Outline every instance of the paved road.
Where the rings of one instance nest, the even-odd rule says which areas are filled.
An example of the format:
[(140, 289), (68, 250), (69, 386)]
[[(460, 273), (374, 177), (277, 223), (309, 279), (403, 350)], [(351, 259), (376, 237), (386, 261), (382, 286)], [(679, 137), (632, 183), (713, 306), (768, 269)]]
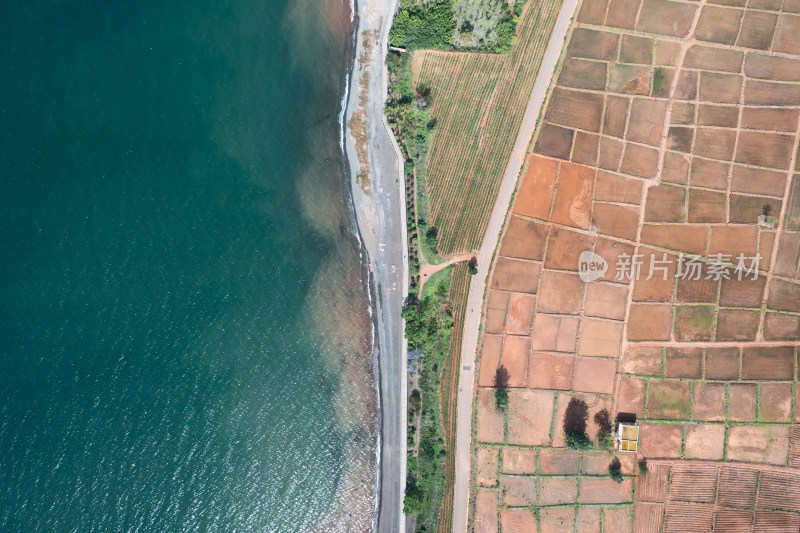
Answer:
[(408, 393), (407, 346), (404, 336), (405, 323), (401, 316), (403, 303), (408, 291), (408, 247), (406, 221), (405, 186), (402, 155), (383, 113), (388, 84), (388, 74), (384, 64), (385, 51), (388, 45), (388, 35), (399, 0), (379, 0), (382, 16), (378, 58), (373, 63), (374, 79), (381, 79), (379, 96), (373, 93), (369, 122), (372, 128), (372, 141), (371, 162), (378, 175), (374, 185), (378, 192), (386, 191), (383, 201), (385, 208), (383, 221), (385, 249), (378, 252), (387, 254), (372, 263), (381, 271), (377, 279), (386, 281), (380, 283), (383, 331), (381, 335), (381, 348), (386, 356), (381, 358), (382, 419), (383, 423), (382, 434), (380, 496), (377, 530), (382, 533), (405, 532), (405, 516), (403, 512), (403, 499), (405, 486), (407, 453), (407, 397)]
[(483, 297), (489, 268), (525, 156), (528, 145), (532, 136), (573, 16), (579, 0), (564, 0), (532, 92), (514, 148), (503, 178), (501, 189), (496, 202), (478, 258), (478, 273), (472, 279), (469, 292), (462, 347), (462, 363), (459, 380), (453, 532), (461, 533), (467, 531), (469, 501), (471, 426), (475, 361)]
[[(397, 5), (397, 0), (366, 0), (358, 2), (359, 27), (356, 56), (359, 60), (354, 67), (347, 119), (359, 108), (361, 97), (360, 79), (363, 73), (369, 72), (369, 84), (366, 89), (367, 161), (362, 161), (362, 172), (368, 167), (369, 187), (363, 191), (355, 179), (351, 179), (356, 215), (363, 243), (369, 255), (375, 299), (377, 345), (380, 371), (381, 418), (380, 486), (377, 528), (379, 532), (401, 532), (405, 530), (405, 518), (402, 512), (402, 502), (405, 483), (406, 461), (407, 374), (404, 323), (401, 316), (403, 302), (408, 289), (405, 189), (401, 163), (402, 157), (384, 118), (383, 110), (387, 79), (384, 58), (391, 21)], [(352, 138), (347, 140), (347, 151), (353, 177), (357, 174), (357, 157)], [(364, 46), (365, 39), (370, 41), (369, 46)]]
[(370, 259), (377, 287), (378, 337), (379, 342), (382, 430), (380, 493), (378, 524), (378, 532), (396, 532), (405, 530), (402, 503), (405, 485), (406, 455), (407, 381), (406, 344), (404, 340), (404, 322), (401, 316), (403, 301), (408, 291), (407, 250), (405, 235), (405, 226), (397, 222), (405, 220), (404, 190), (399, 191), (395, 179), (398, 174), (398, 165), (389, 162), (395, 158), (387, 155), (393, 152), (392, 139), (385, 131), (381, 134), (376, 131), (372, 140), (374, 153), (384, 153), (386, 161), (381, 170), (382, 178), (373, 182), (373, 190), (384, 198), (381, 215), (381, 240)]

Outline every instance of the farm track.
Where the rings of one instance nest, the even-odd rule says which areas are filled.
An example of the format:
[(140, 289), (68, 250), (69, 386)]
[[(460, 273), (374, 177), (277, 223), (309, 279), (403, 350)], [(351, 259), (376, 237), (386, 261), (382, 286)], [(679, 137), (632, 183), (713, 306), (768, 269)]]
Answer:
[(431, 264), (427, 263), (422, 266), (419, 271), (419, 295), (422, 295), (425, 284), (429, 278), (438, 272), (461, 261), (467, 261), (471, 258), (468, 254), (461, 256), (455, 256), (443, 263), (437, 264)]
[(412, 67), (412, 81), (416, 87), (427, 86), (431, 91), (431, 115), (437, 119), (437, 127), (425, 167), (431, 219), (439, 229), (439, 248), (445, 256), (471, 252), (478, 249), (485, 233), (507, 162), (514, 145), (538, 71), (542, 63), (561, 5), (560, 0), (543, 0), (526, 4), (517, 29), (517, 41), (508, 55), (423, 51), (415, 56)]

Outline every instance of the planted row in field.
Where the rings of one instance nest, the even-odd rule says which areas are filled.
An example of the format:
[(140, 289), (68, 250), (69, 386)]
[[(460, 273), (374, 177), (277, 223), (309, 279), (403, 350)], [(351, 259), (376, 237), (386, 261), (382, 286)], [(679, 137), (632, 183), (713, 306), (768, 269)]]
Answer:
[(430, 89), (430, 114), (436, 121), (436, 129), (426, 163), (426, 183), (430, 199), (431, 218), (440, 231), (439, 246), (441, 253), (449, 255), (472, 251), (479, 247), (529, 100), (532, 89), (560, 8), (560, 0), (530, 1), (526, 5), (517, 29), (517, 39), (509, 56), (424, 51), (415, 56), (413, 84)]

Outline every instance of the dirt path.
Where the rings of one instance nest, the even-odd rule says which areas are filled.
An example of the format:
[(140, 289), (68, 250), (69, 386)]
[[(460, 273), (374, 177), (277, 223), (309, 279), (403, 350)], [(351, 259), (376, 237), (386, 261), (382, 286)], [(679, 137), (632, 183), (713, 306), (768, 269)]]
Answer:
[(516, 142), (505, 172), (501, 186), (478, 258), (478, 274), (472, 277), (464, 326), (458, 400), (453, 532), (466, 532), (468, 520), (470, 475), (471, 421), (473, 403), (474, 370), (483, 296), (491, 262), (526, 153), (527, 148), (533, 134), (569, 28), (579, 0), (564, 0), (531, 95)]
[(434, 265), (432, 264), (426, 264), (421, 267), (419, 272), (420, 278), (420, 284), (419, 295), (421, 295), (425, 283), (429, 277), (442, 270), (456, 263), (463, 261), (467, 261), (471, 258), (471, 254), (465, 254), (456, 256), (443, 263)]

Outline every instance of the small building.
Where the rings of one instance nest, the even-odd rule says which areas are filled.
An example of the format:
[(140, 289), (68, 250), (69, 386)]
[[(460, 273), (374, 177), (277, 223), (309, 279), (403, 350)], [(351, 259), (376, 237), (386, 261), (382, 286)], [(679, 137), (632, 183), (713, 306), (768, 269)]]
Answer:
[(633, 452), (637, 452), (638, 448), (639, 426), (635, 424), (630, 424), (620, 423), (618, 431), (618, 448), (620, 451)]

